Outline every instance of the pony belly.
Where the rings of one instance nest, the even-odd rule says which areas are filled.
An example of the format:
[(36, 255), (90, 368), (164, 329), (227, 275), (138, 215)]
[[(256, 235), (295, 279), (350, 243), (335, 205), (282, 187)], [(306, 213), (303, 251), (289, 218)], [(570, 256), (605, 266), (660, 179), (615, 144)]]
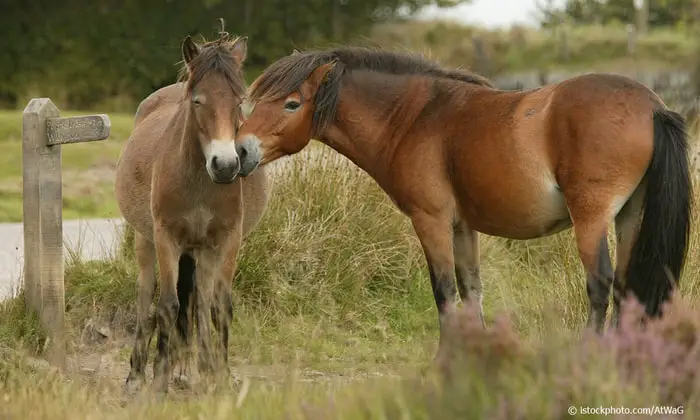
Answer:
[(573, 226), (571, 220), (564, 196), (555, 184), (539, 189), (534, 189), (530, 186), (530, 194), (502, 194), (496, 197), (484, 197), (475, 205), (463, 206), (462, 213), (469, 226), (478, 231), (488, 235), (520, 240), (531, 239), (547, 236), (560, 232)]
[(136, 183), (130, 182), (130, 179), (121, 181), (116, 196), (118, 205), (123, 218), (135, 231), (151, 240), (153, 239), (153, 222), (150, 205), (150, 192), (144, 185)]

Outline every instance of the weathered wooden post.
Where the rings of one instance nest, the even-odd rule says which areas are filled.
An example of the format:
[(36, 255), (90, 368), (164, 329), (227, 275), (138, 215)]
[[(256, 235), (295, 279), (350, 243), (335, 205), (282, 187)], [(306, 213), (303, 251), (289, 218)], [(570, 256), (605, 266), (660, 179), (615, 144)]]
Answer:
[(110, 132), (110, 121), (107, 114), (60, 118), (58, 108), (47, 98), (33, 98), (23, 111), (22, 132), (23, 186), (24, 281), (25, 299), (28, 309), (37, 312), (49, 339), (47, 359), (52, 365), (62, 367), (65, 361), (64, 317), (65, 313), (62, 202), (61, 145), (66, 144), (107, 139)]

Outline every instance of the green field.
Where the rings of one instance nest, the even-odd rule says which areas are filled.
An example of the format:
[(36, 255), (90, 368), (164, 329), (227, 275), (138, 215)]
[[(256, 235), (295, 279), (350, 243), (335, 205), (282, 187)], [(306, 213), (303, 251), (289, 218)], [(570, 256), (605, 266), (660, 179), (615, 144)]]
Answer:
[[(113, 181), (116, 162), (120, 152), (133, 127), (133, 115), (110, 113), (111, 133), (108, 139), (99, 142), (81, 143), (62, 146), (64, 218), (69, 219), (81, 217), (120, 217), (113, 195)], [(0, 110), (0, 222), (18, 222), (22, 220), (22, 196), (21, 111)], [(95, 112), (70, 111), (62, 112), (61, 116), (87, 115)]]

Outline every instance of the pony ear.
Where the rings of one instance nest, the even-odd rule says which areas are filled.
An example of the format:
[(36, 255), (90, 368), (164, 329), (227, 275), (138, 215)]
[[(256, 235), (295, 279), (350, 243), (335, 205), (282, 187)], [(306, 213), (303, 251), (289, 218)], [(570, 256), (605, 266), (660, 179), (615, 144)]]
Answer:
[(322, 65), (315, 69), (305, 81), (301, 84), (301, 91), (305, 98), (309, 98), (313, 97), (322, 84), (326, 81), (329, 74), (337, 64), (337, 59)]
[(194, 42), (189, 34), (184, 40), (182, 44), (182, 55), (184, 60), (188, 64), (199, 54), (200, 50), (198, 46)]
[(292, 56), (300, 54), (300, 51), (296, 49), (293, 49), (292, 53), (291, 54)]
[(236, 39), (233, 43), (231, 47), (231, 51), (239, 66), (243, 64), (247, 56), (247, 44), (248, 36), (243, 36)]

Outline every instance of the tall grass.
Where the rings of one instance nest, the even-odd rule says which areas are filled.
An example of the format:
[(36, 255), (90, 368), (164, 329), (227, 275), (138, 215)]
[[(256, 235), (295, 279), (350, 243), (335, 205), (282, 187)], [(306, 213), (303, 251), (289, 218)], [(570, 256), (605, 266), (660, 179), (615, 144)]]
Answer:
[[(119, 388), (126, 375), (133, 326), (136, 272), (133, 253), (127, 246), (113, 260), (100, 262), (72, 261), (66, 269), (68, 319), (73, 353), (94, 353), (105, 359), (104, 346), (118, 349), (109, 363), (122, 367), (103, 374), (83, 374), (77, 366), (62, 374), (23, 362), (27, 353), (41, 353), (42, 337), (34, 319), (27, 319), (18, 299), (0, 304), (0, 395), (1, 418), (266, 418), (317, 419), (400, 418), (566, 419), (569, 406), (644, 407), (654, 404), (682, 404), (687, 416), (697, 412), (698, 314), (694, 311), (700, 261), (694, 253), (700, 234), (695, 230), (681, 290), (684, 297), (668, 319), (643, 330), (631, 321), (638, 313), (632, 304), (619, 333), (603, 337), (591, 336), (583, 331), (587, 306), (584, 277), (570, 231), (528, 243), (481, 236), (484, 301), (489, 327), (484, 331), (467, 308), (453, 316), (449, 356), (430, 369), (437, 340), (437, 317), (423, 255), (408, 221), (369, 177), (345, 159), (325, 148), (315, 148), (271, 167), (274, 193), (261, 223), (245, 242), (233, 286), (235, 296), (234, 323), (231, 333), (231, 368), (243, 382), (216, 392), (177, 392), (168, 401), (129, 399)], [(109, 342), (96, 341), (84, 332), (96, 324), (108, 325), (114, 333)]]

